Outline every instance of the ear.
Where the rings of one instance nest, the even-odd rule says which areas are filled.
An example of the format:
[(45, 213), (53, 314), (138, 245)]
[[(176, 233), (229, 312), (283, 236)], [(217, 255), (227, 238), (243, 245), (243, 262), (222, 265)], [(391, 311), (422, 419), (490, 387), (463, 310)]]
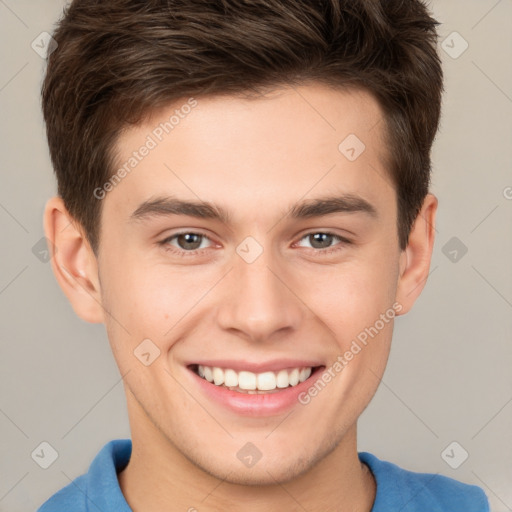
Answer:
[(46, 237), (51, 243), (49, 243), (50, 259), (53, 271), (60, 286), (78, 316), (85, 321), (93, 323), (102, 323), (104, 319), (104, 312), (101, 302), (101, 293), (98, 272), (97, 260), (85, 236), (81, 227), (71, 216), (64, 205), (62, 198), (53, 196), (46, 204), (44, 214), (44, 229)]
[(414, 223), (410, 233), (407, 247), (402, 252), (400, 256), (400, 272), (397, 289), (396, 300), (404, 307), (398, 314), (402, 315), (408, 312), (423, 289), (425, 285), (429, 272), (431, 259), (435, 236), (435, 220), (438, 204), (438, 200), (434, 195), (429, 193), (425, 198), (421, 209)]

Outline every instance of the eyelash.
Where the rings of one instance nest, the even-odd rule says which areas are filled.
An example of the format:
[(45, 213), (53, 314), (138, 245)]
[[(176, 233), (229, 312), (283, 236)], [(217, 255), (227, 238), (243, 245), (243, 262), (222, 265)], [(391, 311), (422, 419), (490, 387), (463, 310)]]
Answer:
[[(180, 235), (189, 234), (199, 235), (204, 238), (210, 239), (206, 234), (200, 232), (190, 231), (182, 231), (172, 235), (159, 242), (158, 245), (162, 246), (164, 250), (172, 253), (180, 257), (184, 257), (193, 256), (205, 250), (206, 249), (197, 249), (189, 251), (177, 249), (169, 245), (169, 242)], [(322, 249), (311, 248), (314, 252), (323, 256), (342, 250), (344, 246), (354, 243), (350, 240), (334, 233), (327, 231), (311, 231), (302, 236), (299, 241), (300, 241), (309, 236), (315, 234), (323, 234), (337, 238), (340, 242), (333, 247)]]

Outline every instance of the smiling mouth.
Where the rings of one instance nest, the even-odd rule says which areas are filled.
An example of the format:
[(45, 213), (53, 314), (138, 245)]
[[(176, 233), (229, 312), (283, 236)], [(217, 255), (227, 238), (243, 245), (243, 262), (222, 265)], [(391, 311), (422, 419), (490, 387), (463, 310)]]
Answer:
[(188, 367), (201, 378), (216, 386), (226, 388), (232, 391), (248, 394), (263, 394), (278, 393), (286, 389), (294, 387), (310, 378), (314, 374), (324, 366), (308, 367), (299, 367), (284, 369), (277, 371), (268, 371), (259, 373), (255, 373), (248, 371), (237, 371), (227, 368), (213, 367), (195, 364)]

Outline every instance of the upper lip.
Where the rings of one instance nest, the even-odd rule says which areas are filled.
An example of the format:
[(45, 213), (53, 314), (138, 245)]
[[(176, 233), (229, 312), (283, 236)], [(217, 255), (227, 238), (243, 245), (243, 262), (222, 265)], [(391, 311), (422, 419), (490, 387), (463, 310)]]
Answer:
[(238, 372), (243, 371), (249, 371), (255, 373), (262, 373), (266, 371), (278, 371), (284, 369), (289, 369), (305, 367), (315, 367), (322, 366), (322, 362), (302, 359), (276, 359), (263, 362), (259, 362), (239, 360), (224, 359), (222, 360), (209, 360), (195, 361), (187, 364), (187, 366), (198, 365), (213, 367), (217, 367), (225, 369), (232, 369)]

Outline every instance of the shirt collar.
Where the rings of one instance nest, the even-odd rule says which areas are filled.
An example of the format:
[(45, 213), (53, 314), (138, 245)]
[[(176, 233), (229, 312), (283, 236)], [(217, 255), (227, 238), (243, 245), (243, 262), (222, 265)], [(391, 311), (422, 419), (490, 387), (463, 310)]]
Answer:
[(117, 473), (126, 467), (130, 458), (132, 449), (132, 444), (131, 439), (116, 439), (107, 443), (100, 451), (92, 462), (87, 477), (88, 502), (87, 507), (92, 511), (100, 510), (101, 511), (114, 510), (117, 512), (132, 512), (122, 493), (117, 476)]

